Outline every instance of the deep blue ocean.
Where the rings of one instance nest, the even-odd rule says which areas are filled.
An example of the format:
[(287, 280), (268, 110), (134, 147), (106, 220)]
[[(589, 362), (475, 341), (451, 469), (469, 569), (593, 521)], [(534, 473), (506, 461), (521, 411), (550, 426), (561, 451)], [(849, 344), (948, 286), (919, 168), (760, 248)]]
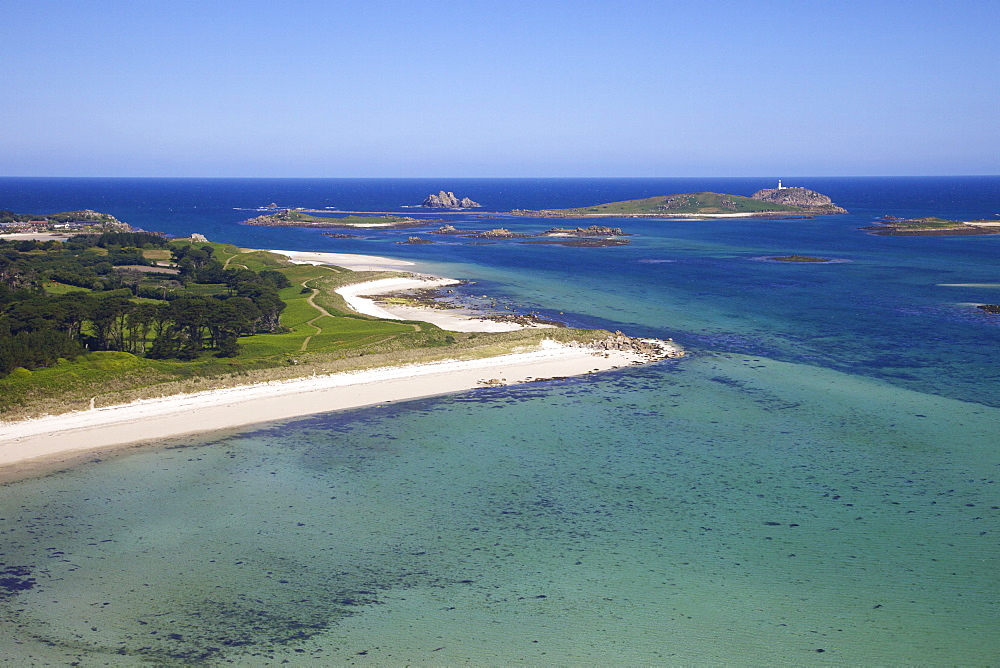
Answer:
[[(454, 238), (419, 246), (395, 243), (449, 223), (464, 229), (546, 230), (558, 221), (484, 213), (584, 205), (674, 193), (708, 191), (747, 195), (776, 181), (753, 178), (585, 179), (0, 179), (0, 208), (29, 214), (92, 208), (144, 229), (259, 248), (360, 253), (413, 259), (423, 271), (474, 281), (466, 289), (579, 326), (620, 329), (632, 335), (672, 337), (692, 353), (684, 359), (584, 378), (502, 388), (301, 419), (123, 456), (1, 488), (0, 563), (32, 572), (38, 586), (0, 602), (0, 617), (12, 632), (0, 645), (7, 662), (161, 663), (472, 664), (868, 664), (991, 665), (1000, 662), (997, 543), (1000, 463), (1000, 318), (975, 307), (1000, 301), (1000, 235), (886, 238), (858, 230), (882, 215), (1000, 220), (1000, 177), (784, 178), (783, 182), (825, 193), (850, 214), (794, 220), (601, 220), (632, 234), (625, 247), (587, 248), (505, 242), (476, 246)], [(359, 239), (333, 239), (311, 229), (240, 226), (271, 201), (282, 207), (406, 212), (428, 218), (426, 229), (367, 232)], [(451, 216), (410, 208), (442, 188), (481, 202), (482, 209)], [(808, 254), (841, 261), (823, 264), (770, 262), (767, 256)]]

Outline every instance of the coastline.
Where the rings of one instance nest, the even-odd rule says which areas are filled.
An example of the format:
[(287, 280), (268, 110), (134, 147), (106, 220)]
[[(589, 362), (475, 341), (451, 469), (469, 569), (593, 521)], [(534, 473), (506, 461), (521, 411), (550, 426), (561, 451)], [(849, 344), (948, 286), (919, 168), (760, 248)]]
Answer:
[[(451, 359), (257, 383), (161, 397), (11, 422), (0, 422), (0, 481), (28, 477), (102, 450), (114, 450), (127, 445), (154, 442), (316, 414), (496, 386), (583, 375), (683, 355), (678, 345), (656, 340), (635, 340), (619, 333), (605, 341), (588, 344), (562, 343), (546, 338), (531, 349), (472, 359)], [(409, 272), (417, 263), (378, 256), (337, 253), (272, 250), (298, 264), (327, 264), (360, 271), (401, 271), (408, 275), (346, 285), (336, 289), (350, 308), (361, 314), (384, 319), (426, 322), (454, 332), (507, 332), (521, 329), (553, 327), (545, 324), (532, 325), (484, 320), (460, 309), (437, 310), (419, 306), (386, 306), (364, 296), (416, 288), (432, 288), (461, 283), (457, 280)]]
[(529, 328), (553, 328), (548, 324), (527, 325), (479, 318), (477, 314), (459, 309), (436, 310), (417, 306), (389, 306), (364, 297), (364, 295), (376, 295), (415, 288), (433, 288), (459, 284), (460, 280), (409, 272), (412, 268), (418, 266), (414, 262), (377, 256), (322, 252), (307, 252), (280, 250), (268, 250), (289, 258), (292, 262), (298, 264), (333, 265), (354, 270), (390, 270), (407, 271), (411, 276), (383, 279), (346, 285), (335, 291), (344, 298), (349, 307), (360, 314), (383, 319), (427, 322), (446, 330), (458, 332), (506, 332)]
[(554, 325), (544, 324), (527, 325), (509, 322), (503, 322), (478, 318), (476, 314), (458, 309), (437, 310), (416, 306), (392, 306), (381, 304), (362, 295), (376, 295), (414, 288), (432, 288), (460, 284), (457, 279), (431, 277), (416, 277), (412, 278), (390, 278), (344, 286), (336, 290), (352, 309), (362, 314), (384, 319), (427, 322), (446, 330), (458, 332), (505, 332), (531, 328), (554, 328)]
[(17, 465), (57, 465), (84, 453), (102, 449), (218, 431), (321, 413), (464, 391), (480, 387), (515, 384), (553, 378), (584, 375), (652, 361), (652, 357), (635, 351), (605, 350), (545, 341), (534, 350), (471, 360), (454, 360), (374, 369), (183, 394), (10, 423), (0, 423), (0, 469), (5, 477), (18, 474)]

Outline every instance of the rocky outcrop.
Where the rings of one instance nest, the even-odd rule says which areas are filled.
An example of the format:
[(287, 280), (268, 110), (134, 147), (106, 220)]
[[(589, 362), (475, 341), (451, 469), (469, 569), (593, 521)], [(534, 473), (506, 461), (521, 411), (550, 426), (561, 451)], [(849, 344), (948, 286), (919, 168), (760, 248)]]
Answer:
[(763, 189), (754, 193), (751, 198), (756, 200), (814, 210), (820, 210), (831, 213), (849, 213), (844, 209), (833, 204), (831, 198), (806, 188), (798, 187), (784, 187), (786, 188)]
[[(684, 209), (703, 208), (706, 204), (700, 194), (684, 194), (666, 197), (661, 203), (656, 206), (656, 211), (668, 212), (673, 210)], [(723, 210), (736, 212), (738, 208), (736, 201), (730, 197), (725, 195), (719, 195), (717, 204), (713, 202), (714, 208), (718, 208)]]
[(430, 234), (451, 235), (465, 234), (466, 232), (458, 229), (451, 225), (446, 225), (442, 226), (436, 230), (429, 232)]
[(679, 357), (684, 356), (684, 350), (671, 340), (650, 339), (631, 337), (617, 331), (605, 339), (592, 342), (585, 346), (601, 351), (609, 351), (614, 350), (632, 352), (642, 356), (649, 360)]
[(540, 210), (514, 209), (509, 214), (516, 216), (543, 218), (578, 218), (583, 216), (570, 214), (554, 211)]
[(471, 208), (480, 207), (482, 205), (466, 197), (460, 199), (455, 196), (453, 192), (447, 192), (442, 190), (437, 194), (430, 194), (423, 202), (421, 206), (435, 208)]
[(577, 227), (572, 229), (564, 228), (552, 228), (543, 233), (544, 236), (563, 236), (586, 237), (604, 237), (629, 236), (620, 228), (614, 228), (610, 227), (594, 225), (586, 228)]
[(471, 238), (488, 239), (501, 239), (524, 238), (534, 236), (529, 234), (524, 234), (514, 233), (505, 228), (496, 228), (468, 236)]

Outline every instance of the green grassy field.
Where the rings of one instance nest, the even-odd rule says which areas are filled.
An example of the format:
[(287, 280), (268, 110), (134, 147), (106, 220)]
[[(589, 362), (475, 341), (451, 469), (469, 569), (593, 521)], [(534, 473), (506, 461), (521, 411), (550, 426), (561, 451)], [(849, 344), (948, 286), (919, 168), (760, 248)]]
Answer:
[(143, 249), (142, 254), (145, 259), (158, 262), (169, 261), (171, 260), (171, 254), (169, 249)]
[(170, 242), (172, 246), (194, 246), (201, 248), (208, 246), (214, 249), (214, 257), (226, 266), (244, 267), (256, 271), (267, 269), (280, 269), (294, 266), (287, 257), (272, 253), (265, 250), (251, 249), (242, 249), (230, 244), (225, 244), (213, 242), (200, 242), (187, 239), (181, 239)]
[(46, 281), (43, 285), (44, 292), (51, 294), (64, 294), (76, 291), (91, 292), (90, 288), (84, 288), (65, 284), (54, 281)]

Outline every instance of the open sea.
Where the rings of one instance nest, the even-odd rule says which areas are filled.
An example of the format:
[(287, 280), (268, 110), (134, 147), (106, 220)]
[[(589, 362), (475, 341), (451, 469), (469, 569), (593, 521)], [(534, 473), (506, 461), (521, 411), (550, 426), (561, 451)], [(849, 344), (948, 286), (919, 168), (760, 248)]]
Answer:
[[(483, 212), (573, 206), (697, 190), (749, 195), (774, 179), (0, 179), (0, 208), (31, 214), (91, 208), (145, 229), (253, 247), (384, 255), (417, 261), (422, 271), (475, 281), (464, 290), (578, 325), (674, 339), (690, 350), (687, 358), (586, 377), (491, 389), (322, 415), (152, 447), (0, 487), (0, 656), (7, 665), (720, 665), (1000, 665), (1000, 318), (975, 307), (1000, 301), (1000, 236), (883, 237), (857, 230), (882, 215), (1000, 220), (1000, 177), (785, 178), (783, 182), (820, 191), (852, 213), (804, 220), (601, 220), (633, 234), (625, 247), (588, 248), (503, 242), (475, 246), (451, 237), (422, 247), (394, 243), (449, 222), (462, 229), (533, 231), (588, 222), (430, 214), (427, 229), (367, 233), (361, 239), (330, 239), (318, 230), (240, 226), (263, 205), (393, 212), (443, 188), (483, 203)], [(824, 264), (771, 262), (762, 258), (793, 253), (844, 260)]]

